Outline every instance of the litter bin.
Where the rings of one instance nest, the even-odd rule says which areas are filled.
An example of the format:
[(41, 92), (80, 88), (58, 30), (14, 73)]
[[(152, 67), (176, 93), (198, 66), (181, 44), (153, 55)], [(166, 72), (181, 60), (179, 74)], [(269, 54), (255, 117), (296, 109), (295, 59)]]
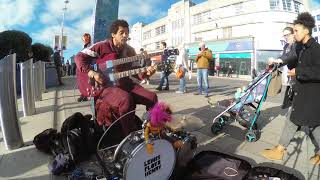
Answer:
[(21, 63), (20, 64), (20, 71), (21, 87), (22, 107), (24, 116), (29, 116), (35, 114), (35, 104), (33, 88), (34, 87), (32, 79), (33, 67), (32, 68), (33, 60), (31, 59), (25, 62)]
[(35, 101), (41, 101), (42, 99), (42, 95), (41, 88), (42, 90), (41, 83), (41, 61), (36, 61), (38, 62), (33, 63), (33, 74), (34, 90), (34, 95)]
[(23, 141), (20, 127), (17, 115), (17, 107), (16, 84), (16, 55), (14, 54), (4, 57), (0, 62), (0, 85), (1, 89), (0, 94), (0, 121), (2, 129), (3, 137), (5, 143), (6, 149), (11, 150), (16, 149), (23, 146)]

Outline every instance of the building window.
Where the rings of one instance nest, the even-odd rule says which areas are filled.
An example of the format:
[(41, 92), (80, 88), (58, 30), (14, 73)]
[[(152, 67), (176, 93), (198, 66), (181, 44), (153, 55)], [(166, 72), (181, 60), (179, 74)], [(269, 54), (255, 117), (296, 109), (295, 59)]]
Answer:
[(318, 25), (318, 30), (320, 33), (320, 25)]
[(160, 47), (160, 42), (156, 42), (155, 45), (156, 49), (159, 49)]
[(317, 16), (317, 21), (320, 21), (320, 14), (318, 15)]
[(164, 34), (166, 30), (165, 29), (165, 25), (158, 27), (155, 29), (155, 34), (156, 36), (162, 34)]
[(243, 12), (243, 3), (239, 3), (234, 5), (235, 11), (236, 16), (238, 14), (244, 13)]
[(227, 27), (223, 28), (223, 38), (231, 38), (232, 36), (232, 27)]
[(195, 15), (194, 16), (194, 23), (195, 25), (203, 23), (202, 22), (202, 14), (200, 13)]
[(317, 27), (314, 27), (313, 30), (315, 32), (317, 32)]
[(143, 39), (145, 40), (151, 38), (151, 30), (148, 31), (143, 33)]
[(294, 5), (295, 11), (296, 13), (300, 13), (300, 11), (302, 4), (296, 1), (294, 1)]
[(270, 9), (273, 10), (279, 10), (280, 8), (280, 4), (279, 0), (271, 0), (269, 1), (270, 7)]
[(283, 4), (283, 10), (288, 11), (292, 11), (291, 5), (291, 1), (293, 0), (282, 0)]

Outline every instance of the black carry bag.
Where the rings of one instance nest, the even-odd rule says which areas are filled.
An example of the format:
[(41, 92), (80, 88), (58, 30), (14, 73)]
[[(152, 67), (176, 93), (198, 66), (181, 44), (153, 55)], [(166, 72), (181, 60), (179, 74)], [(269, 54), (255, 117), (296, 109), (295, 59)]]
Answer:
[(272, 179), (285, 180), (298, 180), (300, 179), (291, 174), (285, 172), (281, 170), (269, 167), (263, 166), (258, 166), (260, 167), (255, 167), (250, 170), (246, 178), (244, 179), (249, 180), (268, 180)]
[(225, 154), (217, 152), (211, 151), (203, 151), (198, 154), (188, 163), (186, 173), (183, 179), (188, 180), (242, 180), (247, 174), (251, 168), (251, 165), (247, 161)]
[(33, 142), (35, 146), (39, 151), (56, 156), (58, 154), (62, 152), (64, 148), (62, 143), (61, 140), (61, 134), (57, 132), (58, 131), (52, 128), (48, 128), (50, 129), (47, 129), (35, 136)]
[(84, 117), (81, 113), (77, 112), (66, 119), (63, 123), (61, 129), (62, 141), (65, 148), (65, 152), (63, 153), (69, 153), (71, 157), (72, 160), (76, 163), (86, 159), (92, 154), (95, 153), (97, 144), (97, 138), (95, 134), (94, 127), (94, 121), (89, 119), (93, 116), (90, 115), (86, 115)]

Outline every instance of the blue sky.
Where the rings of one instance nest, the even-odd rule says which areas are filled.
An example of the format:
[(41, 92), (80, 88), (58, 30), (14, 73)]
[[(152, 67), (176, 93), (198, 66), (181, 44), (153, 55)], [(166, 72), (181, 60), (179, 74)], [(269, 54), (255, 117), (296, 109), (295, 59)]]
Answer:
[[(32, 38), (34, 43), (38, 42), (52, 46), (54, 35), (60, 34), (62, 14), (62, 9), (64, 5), (64, 0), (0, 0), (0, 31), (15, 29), (28, 33)], [(65, 18), (65, 30), (64, 34), (68, 36), (67, 50), (65, 52), (65, 57), (68, 58), (82, 49), (81, 35), (85, 32), (90, 32), (91, 26), (91, 18), (94, 0), (69, 0), (68, 9)], [(119, 18), (128, 20), (129, 24), (132, 25), (138, 21), (148, 23), (166, 15), (168, 8), (174, 3), (180, 0), (120, 0), (119, 14)], [(312, 0), (311, 7), (316, 8), (320, 8), (320, 0)], [(193, 2), (198, 3), (204, 2), (206, 0), (193, 0)]]

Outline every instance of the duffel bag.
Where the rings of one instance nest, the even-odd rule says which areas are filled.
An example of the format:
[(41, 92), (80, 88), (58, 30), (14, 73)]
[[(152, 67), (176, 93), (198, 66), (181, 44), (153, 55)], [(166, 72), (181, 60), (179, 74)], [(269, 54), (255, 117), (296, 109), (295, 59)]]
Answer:
[(185, 176), (183, 179), (190, 180), (242, 180), (247, 174), (251, 168), (251, 165), (246, 161), (236, 157), (218, 152), (212, 151), (203, 151), (198, 154), (188, 163)]

